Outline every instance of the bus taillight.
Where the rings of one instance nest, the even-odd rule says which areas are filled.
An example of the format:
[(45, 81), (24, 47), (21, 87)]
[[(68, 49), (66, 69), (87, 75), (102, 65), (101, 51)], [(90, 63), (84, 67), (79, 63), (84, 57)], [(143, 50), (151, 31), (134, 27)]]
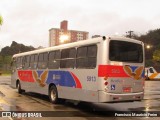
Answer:
[(105, 82), (104, 84), (105, 86), (108, 85), (108, 82)]
[(104, 79), (105, 80), (107, 80), (109, 78), (105, 76)]

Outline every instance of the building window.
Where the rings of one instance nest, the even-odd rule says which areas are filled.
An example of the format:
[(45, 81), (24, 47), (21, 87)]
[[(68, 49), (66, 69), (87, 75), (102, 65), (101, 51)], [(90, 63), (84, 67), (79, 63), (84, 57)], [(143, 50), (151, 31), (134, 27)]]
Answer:
[(91, 69), (96, 67), (97, 55), (97, 46), (96, 45), (93, 45), (89, 46), (80, 47), (77, 49), (77, 53), (76, 66), (78, 68), (87, 68)]

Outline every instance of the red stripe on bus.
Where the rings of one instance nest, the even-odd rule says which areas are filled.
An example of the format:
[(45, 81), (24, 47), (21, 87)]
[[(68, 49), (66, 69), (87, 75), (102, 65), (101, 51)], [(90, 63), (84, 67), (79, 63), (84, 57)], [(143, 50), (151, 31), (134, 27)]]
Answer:
[(98, 70), (98, 77), (129, 77), (129, 75), (127, 75), (123, 68), (123, 66), (111, 65), (99, 65)]
[(71, 72), (70, 72), (72, 75), (74, 79), (76, 84), (76, 88), (82, 88), (82, 86), (79, 79)]
[(18, 71), (18, 76), (20, 80), (28, 82), (35, 82), (34, 77), (33, 79), (32, 71)]

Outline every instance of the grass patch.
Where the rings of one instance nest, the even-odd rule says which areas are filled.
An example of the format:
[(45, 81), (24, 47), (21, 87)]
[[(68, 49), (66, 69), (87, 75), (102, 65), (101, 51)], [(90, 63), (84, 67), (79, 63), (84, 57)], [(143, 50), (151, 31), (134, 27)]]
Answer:
[(1, 76), (11, 76), (11, 74), (1, 74)]
[(11, 76), (11, 71), (0, 71), (0, 76)]

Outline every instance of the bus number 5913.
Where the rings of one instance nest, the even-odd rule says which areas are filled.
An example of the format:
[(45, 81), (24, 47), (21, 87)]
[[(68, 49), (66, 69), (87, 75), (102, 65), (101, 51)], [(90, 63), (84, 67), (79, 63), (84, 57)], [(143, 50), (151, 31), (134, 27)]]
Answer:
[(96, 82), (96, 77), (94, 76), (87, 76), (87, 81), (90, 82)]

